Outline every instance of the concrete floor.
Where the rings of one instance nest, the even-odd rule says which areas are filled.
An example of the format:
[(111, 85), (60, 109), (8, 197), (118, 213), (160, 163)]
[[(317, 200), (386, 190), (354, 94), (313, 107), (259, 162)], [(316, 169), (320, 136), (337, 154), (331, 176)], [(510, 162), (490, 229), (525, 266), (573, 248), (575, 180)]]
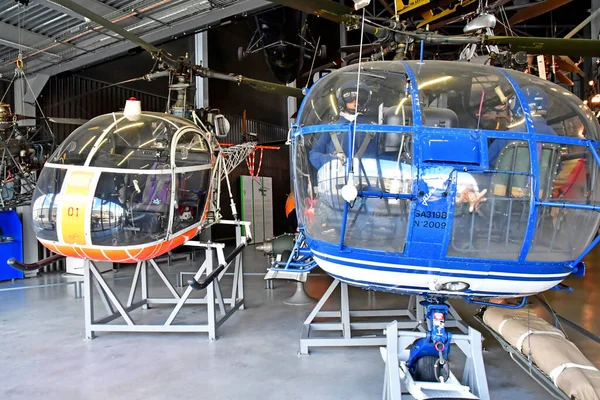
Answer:
[[(0, 292), (0, 399), (154, 399), (339, 399), (381, 399), (384, 369), (378, 348), (312, 348), (310, 356), (297, 356), (302, 325), (313, 306), (290, 306), (283, 303), (296, 290), (293, 283), (278, 281), (274, 290), (267, 290), (262, 276), (246, 276), (246, 309), (236, 313), (218, 330), (218, 341), (207, 341), (207, 334), (107, 333), (100, 332), (95, 340), (84, 340), (83, 299), (74, 299), (72, 286)], [(516, 366), (493, 338), (487, 338), (484, 356), (491, 399), (551, 399), (548, 394)], [(596, 267), (600, 249), (587, 258), (588, 274), (584, 279), (570, 279), (565, 282), (576, 289), (573, 293), (546, 292), (546, 297), (559, 313), (594, 332), (600, 332), (595, 310), (600, 295), (596, 283), (600, 277)], [(399, 307), (408, 298), (382, 293), (370, 293), (350, 287), (351, 309), (367, 309), (372, 303), (382, 308)], [(126, 268), (104, 274), (106, 280), (122, 299), (127, 293), (133, 268)], [(568, 329), (569, 336), (596, 365), (600, 365), (600, 346)], [(244, 251), (245, 272), (264, 272), (267, 260), (251, 246)], [(55, 273), (15, 282), (1, 282), (0, 288), (79, 279), (65, 277)], [(318, 299), (332, 280), (327, 277), (312, 276), (307, 283), (307, 293)], [(168, 310), (161, 308), (135, 311), (134, 319), (155, 323), (163, 321)], [(477, 308), (461, 302), (454, 302), (455, 307), (468, 323), (485, 334), (484, 329), (471, 318)], [(202, 307), (186, 306), (177, 322), (203, 322)], [(191, 271), (189, 263), (179, 263), (163, 269), (173, 283), (178, 270)], [(151, 293), (167, 294), (157, 275), (150, 273)], [(328, 307), (335, 308), (336, 302), (332, 300)]]

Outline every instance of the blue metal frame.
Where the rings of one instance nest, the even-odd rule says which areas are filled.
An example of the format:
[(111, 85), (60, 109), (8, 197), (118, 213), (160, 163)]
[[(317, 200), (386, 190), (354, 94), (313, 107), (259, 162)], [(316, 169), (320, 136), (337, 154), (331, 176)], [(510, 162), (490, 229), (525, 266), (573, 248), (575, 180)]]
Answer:
[[(445, 299), (441, 299), (440, 303), (432, 303), (424, 300), (420, 304), (426, 307), (426, 317), (429, 321), (426, 337), (416, 340), (410, 350), (407, 366), (413, 375), (416, 373), (416, 361), (420, 358), (426, 356), (433, 356), (437, 357), (441, 356), (444, 360), (448, 359), (452, 337), (452, 333), (445, 329), (445, 324), (446, 316), (449, 311), (449, 305), (445, 303)], [(434, 318), (441, 315), (441, 320)]]
[(295, 242), (290, 255), (286, 261), (276, 262), (277, 267), (272, 267), (269, 269), (276, 271), (299, 272), (301, 273), (310, 271), (318, 266), (314, 260), (306, 261), (312, 257), (312, 252), (307, 248), (300, 248), (301, 245), (305, 239), (304, 229), (300, 229), (299, 234)]
[[(519, 256), (519, 261), (525, 261), (534, 234), (539, 206), (548, 206), (552, 204), (538, 202), (539, 196), (536, 177), (539, 173), (537, 162), (537, 143), (541, 142), (569, 144), (592, 148), (595, 142), (582, 139), (535, 134), (537, 139), (532, 139), (532, 134), (519, 132), (509, 132), (481, 130), (480, 140), (485, 142), (490, 137), (527, 141), (530, 149), (530, 173), (524, 173), (512, 171), (505, 171), (505, 173), (520, 175), (529, 175), (533, 178), (531, 191), (530, 216), (523, 247)], [(459, 137), (472, 134), (469, 129), (454, 129), (427, 127), (400, 127), (396, 126), (357, 124), (356, 131), (371, 132), (411, 133), (415, 136), (426, 133), (442, 133)], [(412, 194), (393, 194), (373, 192), (359, 192), (359, 196), (374, 197), (416, 199), (416, 182), (423, 167), (423, 163), (419, 159), (419, 154), (417, 150), (413, 157), (413, 167), (417, 172)], [(307, 134), (320, 133), (343, 130), (350, 132), (351, 128), (348, 124), (343, 125), (319, 125), (304, 127), (295, 132), (295, 137)], [(487, 160), (484, 159), (479, 167), (459, 168), (454, 166), (454, 170), (467, 171), (471, 173), (485, 172), (498, 173), (498, 171), (488, 169)], [(407, 234), (407, 242), (411, 242), (411, 225)], [(414, 212), (411, 208), (410, 220), (414, 220)], [(340, 249), (345, 247), (340, 237)], [(410, 253), (410, 244), (404, 253)], [(344, 210), (344, 221), (348, 211)], [(596, 152), (595, 157), (599, 156)], [(580, 206), (572, 206), (576, 208)]]
[[(350, 124), (348, 129), (348, 133), (349, 139), (347, 143), (348, 144), (347, 153), (349, 156), (347, 160), (346, 169), (346, 184), (348, 181), (348, 177), (352, 170), (353, 174), (353, 164), (354, 153), (353, 149), (354, 145), (354, 137), (353, 133), (356, 131), (356, 127), (354, 124)], [(344, 251), (344, 241), (346, 230), (348, 211), (349, 205), (347, 201), (345, 201), (342, 219), (342, 224), (341, 228), (340, 241), (339, 245), (340, 251)]]
[(528, 225), (526, 230), (522, 249), (518, 257), (517, 262), (524, 262), (527, 258), (535, 232), (538, 212), (537, 202), (539, 192), (538, 187), (539, 173), (538, 164), (537, 137), (534, 124), (530, 112), (529, 105), (524, 94), (519, 86), (513, 78), (505, 71), (499, 70), (509, 82), (513, 88), (523, 111), (528, 134), (530, 135), (527, 141), (529, 146), (530, 158), (530, 170), (533, 177), (531, 181), (531, 188), (529, 214)]
[(528, 297), (529, 296), (524, 296), (521, 301), (521, 302), (515, 305), (506, 304), (498, 303), (494, 303), (476, 300), (469, 298), (466, 299), (467, 302), (473, 304), (503, 308), (510, 309), (517, 309), (521, 308), (526, 305)]

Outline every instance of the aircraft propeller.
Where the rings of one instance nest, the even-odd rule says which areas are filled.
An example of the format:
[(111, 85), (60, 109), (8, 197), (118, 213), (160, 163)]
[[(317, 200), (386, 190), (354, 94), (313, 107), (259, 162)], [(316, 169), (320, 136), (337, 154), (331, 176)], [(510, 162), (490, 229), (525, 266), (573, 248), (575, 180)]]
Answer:
[[(171, 71), (178, 71), (187, 70), (193, 72), (193, 74), (204, 78), (224, 80), (237, 83), (254, 89), (258, 91), (302, 98), (303, 94), (301, 90), (296, 88), (260, 80), (249, 78), (241, 75), (227, 74), (214, 71), (200, 65), (193, 64), (187, 57), (181, 57), (178, 59), (173, 59), (171, 54), (147, 42), (123, 28), (84, 7), (70, 0), (56, 0), (55, 3), (73, 11), (120, 35), (124, 38), (139, 46), (150, 53), (154, 59), (163, 61)], [(168, 76), (168, 72), (162, 71), (157, 73), (146, 75), (146, 77), (155, 78), (161, 76)]]
[[(578, 56), (600, 56), (600, 40), (563, 38), (529, 37), (499, 36), (482, 34), (474, 35), (442, 35), (435, 32), (419, 29), (409, 31), (402, 29), (403, 25), (392, 20), (383, 21), (378, 23), (366, 17), (364, 21), (365, 33), (370, 33), (377, 36), (382, 45), (391, 42), (402, 43), (408, 36), (416, 41), (422, 41), (428, 44), (447, 44), (462, 45), (471, 44), (509, 46), (513, 53), (520, 51), (537, 54), (571, 55)], [(323, 18), (345, 25), (349, 29), (360, 27), (362, 17), (353, 13), (354, 9), (329, 0), (311, 0), (299, 2), (292, 0), (267, 0), (273, 3), (290, 7), (304, 12), (308, 12)]]

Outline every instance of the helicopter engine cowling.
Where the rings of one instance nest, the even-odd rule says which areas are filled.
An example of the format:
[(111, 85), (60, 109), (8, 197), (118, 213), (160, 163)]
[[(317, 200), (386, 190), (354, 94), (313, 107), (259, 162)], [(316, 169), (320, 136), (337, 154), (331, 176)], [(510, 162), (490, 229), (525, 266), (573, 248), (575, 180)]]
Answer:
[(74, 131), (49, 158), (40, 174), (32, 202), (32, 223), (38, 240), (51, 251), (69, 257), (125, 263), (133, 263), (157, 257), (182, 244), (197, 234), (206, 218), (210, 190), (211, 170), (214, 162), (212, 149), (205, 135), (192, 122), (163, 113), (141, 112), (134, 115), (111, 113), (94, 118)]
[[(522, 297), (553, 288), (573, 272), (592, 247), (600, 222), (600, 173), (598, 152), (600, 128), (592, 113), (578, 98), (558, 85), (518, 71), (454, 62), (429, 60), (425, 61), (381, 61), (361, 63), (360, 87), (368, 87), (371, 96), (352, 96), (337, 99), (338, 88), (357, 87), (358, 65), (343, 67), (316, 82), (303, 101), (293, 133), (295, 201), (299, 227), (315, 261), (325, 272), (349, 284), (373, 290), (429, 296), (479, 298)], [(354, 185), (356, 196), (347, 196), (348, 185)]]

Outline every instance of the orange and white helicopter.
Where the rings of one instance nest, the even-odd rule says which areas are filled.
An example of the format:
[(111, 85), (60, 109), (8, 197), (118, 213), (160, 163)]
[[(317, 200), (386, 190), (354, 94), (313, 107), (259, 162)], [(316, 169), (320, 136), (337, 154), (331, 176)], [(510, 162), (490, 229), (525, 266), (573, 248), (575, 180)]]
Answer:
[(196, 123), (170, 114), (141, 111), (141, 102), (130, 98), (123, 112), (107, 114), (94, 118), (74, 131), (49, 159), (40, 175), (32, 201), (33, 223), (38, 241), (53, 252), (70, 257), (125, 263), (139, 262), (160, 256), (190, 239), (211, 222), (218, 218), (218, 203), (211, 203), (210, 199), (218, 199), (222, 178), (229, 184), (227, 173), (241, 162), (255, 148), (255, 143), (247, 143), (225, 149), (220, 148), (215, 136), (224, 136), (225, 132), (212, 132), (192, 113)]
[(65, 2), (73, 10), (118, 33), (137, 44), (168, 65), (167, 69), (145, 75), (139, 79), (150, 80), (169, 76), (170, 89), (177, 92), (177, 99), (167, 113), (142, 111), (141, 103), (133, 98), (127, 101), (124, 110), (95, 117), (73, 131), (48, 159), (39, 177), (32, 200), (32, 223), (39, 242), (57, 255), (30, 265), (23, 264), (13, 259), (8, 262), (15, 268), (25, 270), (36, 269), (63, 256), (99, 261), (135, 263), (156, 258), (181, 245), (211, 225), (221, 220), (220, 206), (221, 182), (226, 181), (234, 220), (239, 220), (232, 194), (228, 174), (258, 148), (275, 148), (248, 141), (230, 146), (219, 143), (218, 139), (226, 137), (230, 127), (224, 116), (210, 111), (197, 113), (187, 105), (187, 94), (194, 76), (228, 80), (263, 91), (301, 97), (301, 90), (235, 75), (225, 75), (191, 63), (187, 56), (174, 60), (157, 48), (107, 20), (71, 2)]

